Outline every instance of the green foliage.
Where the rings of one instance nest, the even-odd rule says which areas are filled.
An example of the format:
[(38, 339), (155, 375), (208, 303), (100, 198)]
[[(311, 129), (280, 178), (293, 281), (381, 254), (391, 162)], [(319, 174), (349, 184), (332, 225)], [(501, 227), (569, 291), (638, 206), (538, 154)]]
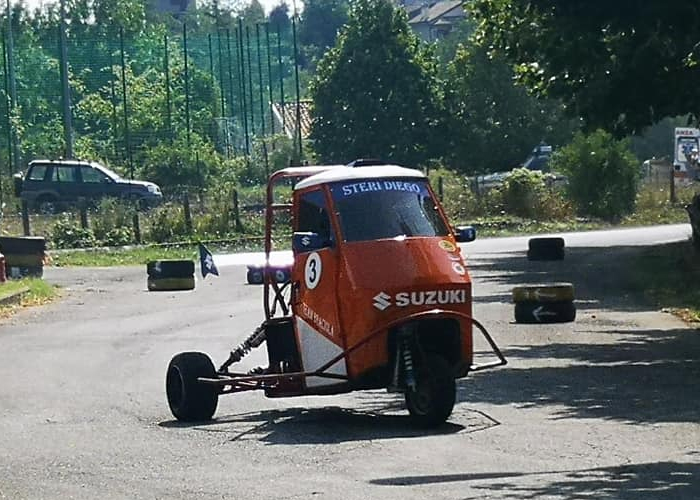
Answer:
[(92, 229), (97, 240), (107, 246), (119, 246), (134, 243), (133, 222), (133, 217), (136, 212), (135, 207), (131, 204), (122, 200), (111, 198), (103, 198), (99, 203), (90, 221)]
[(96, 246), (97, 240), (92, 230), (88, 228), (83, 228), (74, 221), (68, 218), (63, 218), (54, 224), (51, 233), (51, 239), (52, 243), (55, 248), (88, 248)]
[(565, 173), (568, 178), (567, 195), (574, 203), (579, 214), (601, 218), (607, 220), (615, 220), (634, 211), (640, 173), (639, 162), (629, 150), (627, 141), (618, 141), (610, 134), (600, 129), (589, 135), (578, 133), (570, 144), (556, 152), (550, 161), (552, 170)]
[(313, 67), (328, 49), (335, 45), (337, 33), (348, 20), (349, 0), (305, 0), (301, 21), (298, 27), (298, 39), (303, 48), (306, 62)]
[(396, 10), (388, 0), (358, 0), (353, 3), (348, 23), (339, 35), (336, 45), (330, 49), (319, 63), (317, 75), (310, 88), (315, 112), (311, 135), (315, 149), (324, 162), (346, 162), (355, 158), (372, 157), (408, 165), (421, 165), (434, 154), (440, 113), (439, 109), (435, 60), (409, 27), (404, 10)]
[(459, 48), (453, 61), (448, 65), (446, 79), (445, 108), (450, 111), (446, 118), (449, 141), (447, 155), (451, 166), (467, 174), (506, 171), (520, 164), (534, 145), (542, 141), (555, 146), (569, 141), (575, 127), (575, 122), (564, 118), (561, 105), (545, 98), (538, 99), (528, 94), (525, 88), (514, 83), (513, 72), (502, 58), (488, 56), (486, 49), (471, 44)]
[(519, 168), (513, 170), (505, 179), (503, 185), (498, 190), (501, 197), (503, 209), (507, 213), (521, 217), (539, 220), (553, 220), (567, 217), (571, 215), (571, 210), (562, 197), (560, 192), (548, 186), (548, 175), (541, 172), (531, 171), (525, 168)]
[(145, 226), (144, 236), (147, 241), (158, 242), (164, 242), (184, 240), (190, 238), (185, 223), (184, 210), (181, 205), (167, 203), (151, 210), (148, 220), (143, 226)]
[(563, 0), (473, 0), (467, 4), (471, 14), (478, 22), (480, 43), (507, 57), (517, 68), (517, 77), (535, 92), (562, 99), (571, 111), (583, 116), (589, 129), (602, 128), (612, 131), (618, 136), (635, 133), (665, 117), (693, 113), (697, 121), (700, 108), (700, 94), (690, 82), (700, 81), (700, 48), (697, 44), (697, 33), (700, 29), (700, 4), (696, 2), (668, 2), (664, 0), (647, 0), (631, 4), (624, 2), (609, 2), (592, 6), (590, 2)]

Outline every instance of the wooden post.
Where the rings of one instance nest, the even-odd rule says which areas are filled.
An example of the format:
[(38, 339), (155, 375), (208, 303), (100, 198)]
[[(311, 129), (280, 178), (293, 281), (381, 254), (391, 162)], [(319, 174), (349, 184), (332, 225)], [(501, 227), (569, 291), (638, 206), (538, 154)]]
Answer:
[(28, 204), (27, 200), (22, 199), (21, 204), (22, 219), (24, 236), (31, 236), (30, 227), (30, 222), (29, 215)]
[(188, 234), (192, 234), (193, 230), (192, 221), (191, 210), (190, 206), (189, 195), (187, 191), (185, 191), (183, 199), (184, 216), (185, 220), (185, 224)]
[(442, 204), (443, 200), (443, 193), (444, 195), (443, 188), (443, 178), (444, 177), (440, 176), (438, 178), (438, 194), (439, 200)]
[(79, 210), (80, 224), (82, 229), (87, 229), (88, 227), (87, 206), (85, 198), (79, 198)]
[(133, 224), (134, 238), (136, 243), (139, 244), (142, 242), (141, 238), (141, 234), (139, 216), (138, 212), (136, 211), (133, 215)]
[(673, 164), (670, 169), (670, 203), (675, 204), (677, 201), (676, 193), (675, 189), (674, 168)]
[(239, 201), (237, 189), (233, 189), (232, 197), (233, 203), (233, 215), (235, 227), (235, 231), (241, 232), (243, 228), (240, 219)]

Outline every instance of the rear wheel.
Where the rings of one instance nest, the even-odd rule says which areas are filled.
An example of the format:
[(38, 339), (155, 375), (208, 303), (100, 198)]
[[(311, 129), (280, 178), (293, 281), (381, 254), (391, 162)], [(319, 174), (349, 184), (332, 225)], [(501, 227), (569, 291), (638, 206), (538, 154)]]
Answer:
[(445, 358), (435, 353), (428, 353), (416, 369), (416, 386), (414, 390), (408, 389), (405, 395), (406, 405), (411, 416), (417, 425), (424, 427), (435, 427), (445, 422), (452, 412), (455, 402), (456, 388), (455, 379), (449, 364)]
[(180, 421), (190, 422), (210, 420), (216, 410), (218, 402), (218, 392), (215, 386), (202, 383), (198, 381), (198, 377), (212, 378), (216, 376), (215, 369), (210, 359), (206, 354), (198, 352), (185, 352), (174, 356), (169, 365), (166, 376), (166, 392), (168, 401), (172, 414)]
[(58, 206), (56, 198), (52, 196), (41, 196), (36, 202), (36, 206), (37, 210), (40, 214), (47, 215), (52, 215), (58, 212)]

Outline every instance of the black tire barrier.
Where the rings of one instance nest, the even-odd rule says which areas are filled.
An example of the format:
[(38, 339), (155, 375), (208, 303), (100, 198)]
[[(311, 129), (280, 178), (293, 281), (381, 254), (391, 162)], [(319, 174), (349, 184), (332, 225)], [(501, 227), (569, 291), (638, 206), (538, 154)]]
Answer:
[(527, 256), (529, 260), (563, 260), (565, 255), (565, 246), (564, 239), (560, 237), (539, 237), (537, 238), (531, 238), (528, 242), (528, 247)]
[(4, 254), (13, 254), (17, 255), (22, 254), (43, 254), (46, 249), (46, 242), (44, 237), (0, 237), (0, 252)]
[(576, 309), (573, 301), (541, 302), (530, 301), (528, 302), (519, 302), (515, 304), (515, 323), (522, 323), (531, 324), (542, 323), (557, 323), (574, 322), (576, 315)]
[(151, 261), (147, 263), (147, 273), (149, 277), (158, 279), (163, 278), (188, 278), (194, 276), (195, 268), (194, 260), (177, 260), (173, 259), (171, 260), (163, 260)]
[(7, 278), (12, 279), (19, 279), (27, 277), (34, 278), (43, 278), (43, 265), (39, 266), (8, 266), (6, 263), (5, 270)]
[(6, 266), (11, 267), (43, 267), (45, 256), (43, 253), (33, 254), (16, 254), (6, 253), (5, 255)]
[[(260, 285), (264, 283), (265, 268), (256, 266), (248, 266), (246, 279), (248, 284)], [(291, 269), (288, 267), (271, 267), (267, 269), (272, 275), (277, 283), (285, 283), (291, 280)]]
[(549, 284), (541, 284), (523, 285), (514, 287), (512, 291), (512, 298), (514, 303), (527, 302), (565, 302), (574, 300), (574, 286), (570, 283), (553, 283)]
[(259, 285), (264, 283), (264, 277), (263, 268), (253, 267), (248, 267), (247, 274), (247, 283), (253, 285)]
[(166, 278), (157, 278), (149, 277), (147, 280), (147, 286), (149, 291), (180, 291), (193, 290), (195, 287), (195, 280), (194, 275), (190, 277)]

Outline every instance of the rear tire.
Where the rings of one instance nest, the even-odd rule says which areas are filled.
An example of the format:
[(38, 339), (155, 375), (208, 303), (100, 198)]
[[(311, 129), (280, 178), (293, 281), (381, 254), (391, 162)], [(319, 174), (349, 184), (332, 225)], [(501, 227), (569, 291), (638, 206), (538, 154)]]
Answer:
[(53, 215), (58, 213), (58, 203), (57, 199), (52, 196), (43, 196), (36, 200), (36, 206), (37, 212), (43, 215)]
[(416, 386), (415, 390), (408, 389), (405, 394), (406, 405), (412, 419), (418, 426), (426, 428), (435, 427), (444, 423), (451, 414), (455, 403), (456, 391), (455, 379), (449, 364), (445, 358), (435, 353), (428, 353), (416, 369)]
[(216, 374), (213, 363), (206, 354), (198, 352), (185, 352), (174, 356), (169, 365), (166, 376), (166, 393), (171, 412), (179, 421), (190, 422), (210, 420), (215, 412), (218, 404), (218, 391), (216, 387), (197, 381), (198, 377), (214, 378)]

